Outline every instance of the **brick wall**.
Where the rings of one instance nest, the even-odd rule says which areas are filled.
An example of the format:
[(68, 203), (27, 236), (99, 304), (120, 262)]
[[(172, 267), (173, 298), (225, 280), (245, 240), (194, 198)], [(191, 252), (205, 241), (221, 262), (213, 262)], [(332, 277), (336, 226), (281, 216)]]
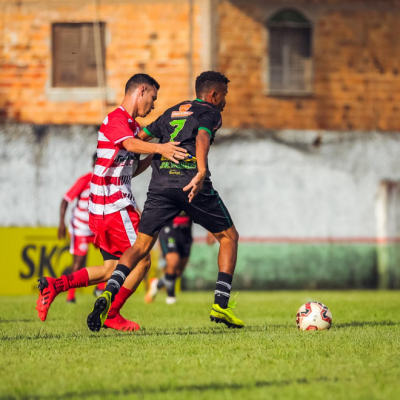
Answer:
[[(216, 42), (215, 64), (231, 79), (227, 107), (224, 113), (224, 126), (237, 128), (244, 127), (276, 129), (319, 129), (345, 131), (354, 130), (370, 130), (395, 131), (400, 129), (399, 109), (400, 89), (400, 26), (397, 22), (400, 16), (400, 2), (396, 0), (328, 0), (263, 1), (259, 0), (213, 0), (217, 35), (211, 35)], [(190, 90), (189, 83), (189, 0), (102, 0), (96, 10), (94, 0), (27, 0), (16, 2), (0, 0), (1, 63), (0, 74), (0, 117), (4, 120), (42, 124), (99, 124), (107, 111), (111, 111), (122, 100), (124, 83), (133, 73), (144, 72), (154, 75), (162, 85), (155, 111), (142, 124), (152, 120), (167, 107), (189, 97)], [(296, 8), (313, 23), (314, 82), (313, 93), (308, 96), (271, 96), (267, 94), (268, 85), (266, 72), (268, 33), (264, 22), (275, 12), (286, 7)], [(106, 62), (107, 102), (102, 95), (93, 91), (54, 90), (51, 86), (51, 23), (56, 22), (91, 22), (96, 15), (106, 23)], [(205, 30), (204, 17), (201, 8), (207, 0), (194, 0), (192, 78), (204, 68)]]
[[(399, 103), (400, 97), (400, 26), (398, 22), (400, 15), (400, 3), (396, 1), (342, 1), (338, 0), (290, 1), (252, 1), (233, 0), (219, 2), (219, 68), (233, 81), (230, 85), (229, 102), (223, 117), (230, 126), (278, 129), (286, 128), (339, 130), (343, 131), (362, 130), (396, 131), (400, 129)], [(268, 31), (264, 24), (274, 13), (286, 7), (295, 8), (306, 16), (313, 23), (314, 92), (308, 96), (267, 96), (266, 56), (268, 49)]]
[[(93, 0), (36, 0), (12, 2), (1, 0), (0, 30), (3, 36), (1, 52), (2, 56), (2, 63), (0, 71), (0, 112), (3, 119), (40, 124), (100, 124), (105, 112), (115, 108), (122, 100), (125, 83), (133, 73), (142, 72), (154, 75), (161, 85), (159, 99), (156, 103), (156, 112), (162, 110), (188, 97), (189, 62), (188, 58), (189, 50), (188, 36), (189, 26), (188, 12), (189, 6), (187, 0), (145, 1), (102, 0), (96, 11)], [(92, 22), (97, 14), (100, 21), (106, 22), (106, 82), (108, 90), (106, 108), (101, 95), (92, 90), (51, 89), (51, 24), (55, 22)], [(193, 45), (195, 49), (201, 49), (199, 30), (200, 20), (196, 16), (199, 7), (195, 4), (193, 21), (194, 29)], [(198, 73), (199, 53), (195, 51), (193, 55), (194, 68)], [(156, 115), (155, 111), (151, 116), (151, 121)]]

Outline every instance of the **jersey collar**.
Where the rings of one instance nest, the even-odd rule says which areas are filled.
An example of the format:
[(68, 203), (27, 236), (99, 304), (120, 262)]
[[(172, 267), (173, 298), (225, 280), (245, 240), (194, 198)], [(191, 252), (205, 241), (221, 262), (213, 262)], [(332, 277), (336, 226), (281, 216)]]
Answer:
[(123, 112), (125, 116), (127, 119), (133, 121), (131, 122), (135, 122), (135, 119), (131, 116), (129, 114), (121, 104), (118, 108), (120, 108)]
[(196, 98), (194, 101), (200, 102), (208, 105), (214, 108), (216, 108), (216, 106), (211, 103), (208, 102), (204, 100)]

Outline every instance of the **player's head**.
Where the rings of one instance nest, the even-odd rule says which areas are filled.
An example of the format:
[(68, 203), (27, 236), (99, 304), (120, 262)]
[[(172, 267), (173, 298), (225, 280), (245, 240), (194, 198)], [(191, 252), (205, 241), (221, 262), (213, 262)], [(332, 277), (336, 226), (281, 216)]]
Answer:
[(97, 152), (95, 152), (92, 157), (92, 167), (94, 167), (96, 163), (97, 159)]
[(134, 97), (137, 107), (137, 115), (141, 117), (147, 116), (154, 108), (154, 103), (157, 98), (157, 94), (160, 87), (159, 83), (155, 79), (150, 76), (146, 74), (134, 74), (127, 82), (125, 88), (125, 96), (130, 96)]
[(226, 104), (226, 100), (225, 98), (228, 92), (228, 87), (229, 79), (221, 73), (214, 71), (207, 71), (200, 74), (196, 79), (195, 87), (196, 93), (197, 98), (202, 99), (208, 102), (214, 104), (222, 112)]

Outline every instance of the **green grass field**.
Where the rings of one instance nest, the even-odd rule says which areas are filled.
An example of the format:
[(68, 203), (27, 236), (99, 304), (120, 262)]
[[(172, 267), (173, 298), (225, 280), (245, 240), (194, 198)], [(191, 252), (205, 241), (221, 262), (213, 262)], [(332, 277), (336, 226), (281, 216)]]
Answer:
[[(34, 310), (36, 297), (1, 297), (0, 305), (0, 399), (198, 399), (303, 399), (307, 398), (328, 399), (398, 399), (400, 387), (400, 292), (357, 292), (243, 292), (239, 294), (237, 313), (248, 325), (242, 330), (230, 330), (220, 325), (211, 324), (208, 317), (213, 293), (182, 293), (176, 306), (166, 306), (162, 294), (153, 305), (144, 304), (142, 295), (135, 295), (126, 305), (123, 314), (139, 322), (143, 328), (138, 333), (126, 333), (106, 330), (94, 335), (86, 328), (85, 319), (95, 299), (88, 295), (79, 296), (77, 305), (66, 304), (62, 295), (55, 302), (45, 323), (39, 321)], [(295, 325), (295, 315), (299, 306), (308, 300), (318, 300), (328, 305), (333, 313), (333, 326), (330, 331), (314, 332), (299, 332)]]

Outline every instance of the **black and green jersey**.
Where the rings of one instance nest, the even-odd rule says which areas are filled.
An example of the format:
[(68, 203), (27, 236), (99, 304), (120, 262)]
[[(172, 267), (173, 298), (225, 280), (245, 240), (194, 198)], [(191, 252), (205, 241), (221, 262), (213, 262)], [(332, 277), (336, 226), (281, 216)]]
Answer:
[[(196, 100), (183, 102), (169, 109), (155, 121), (143, 129), (150, 136), (160, 139), (160, 143), (165, 143), (171, 141), (180, 142), (180, 147), (185, 148), (190, 156), (178, 164), (176, 164), (160, 155), (155, 155), (151, 164), (152, 168), (152, 176), (149, 189), (166, 188), (182, 188), (188, 184), (197, 173), (196, 150), (196, 138), (199, 130), (202, 129), (208, 132), (212, 143), (217, 131), (221, 126), (222, 120), (220, 111), (210, 103), (197, 99)], [(207, 166), (207, 171), (204, 183), (206, 185), (211, 183), (210, 178), (211, 175)]]

